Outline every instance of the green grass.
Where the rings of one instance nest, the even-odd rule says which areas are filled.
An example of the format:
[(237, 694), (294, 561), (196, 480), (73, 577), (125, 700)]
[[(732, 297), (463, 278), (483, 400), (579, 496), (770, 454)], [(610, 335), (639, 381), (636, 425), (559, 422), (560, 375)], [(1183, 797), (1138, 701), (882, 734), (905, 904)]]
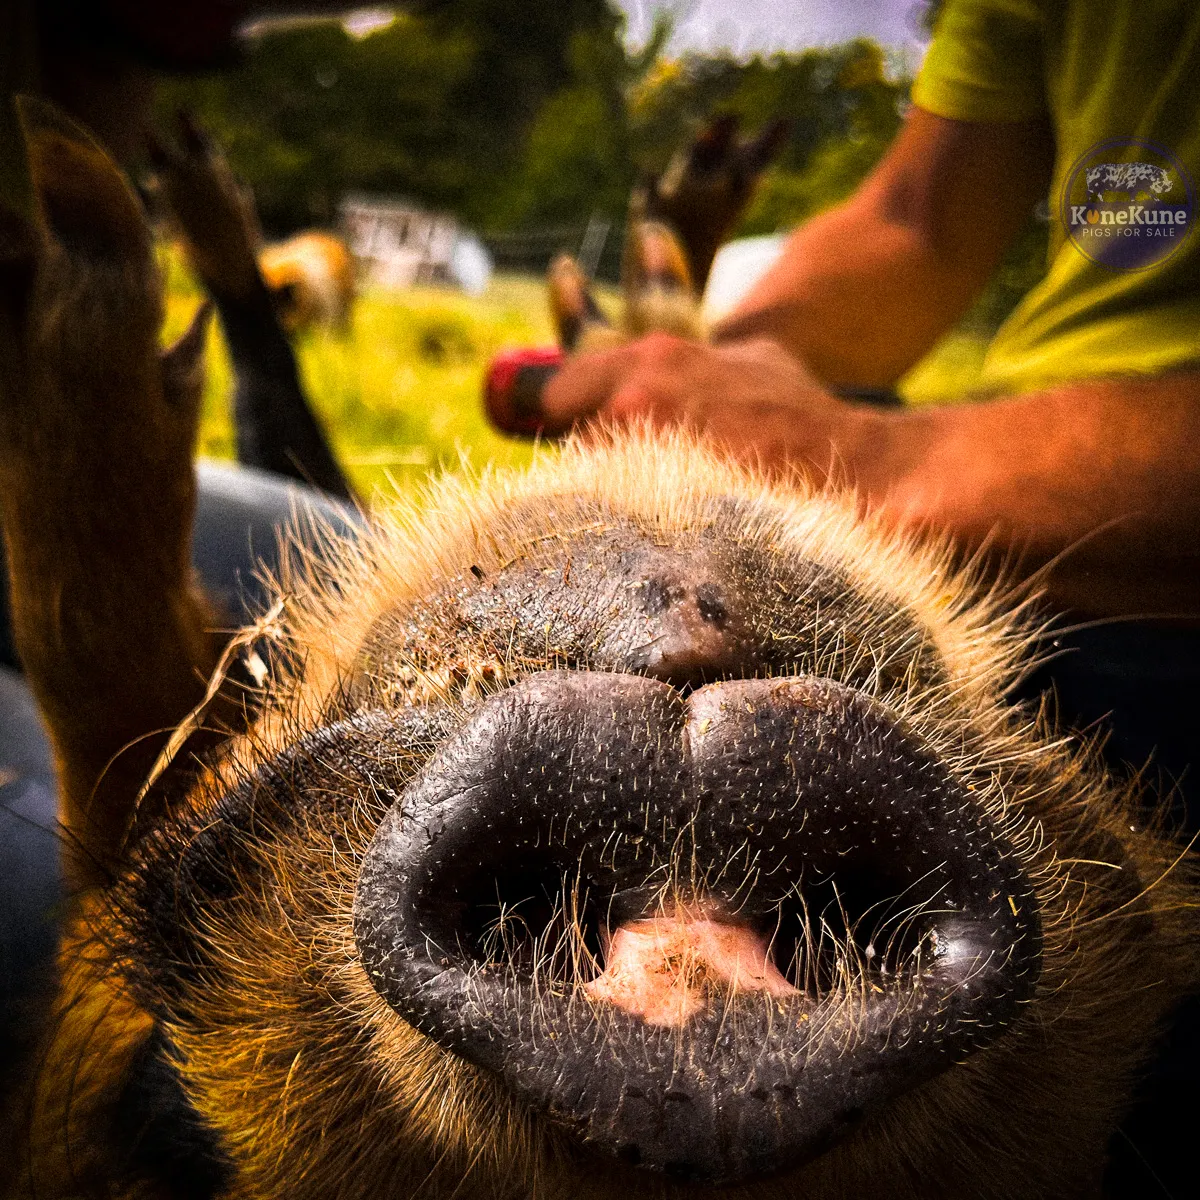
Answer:
[[(447, 289), (417, 288), (401, 292), (368, 292), (358, 299), (347, 336), (319, 329), (301, 336), (295, 349), (309, 396), (359, 494), (368, 500), (376, 490), (411, 489), (434, 470), (489, 463), (520, 466), (531, 458), (530, 443), (500, 436), (488, 426), (481, 404), (483, 374), (493, 353), (507, 346), (548, 344), (554, 339), (541, 280), (500, 275), (477, 300)], [(967, 333), (952, 333), (901, 382), (901, 394), (912, 404), (953, 401), (971, 390), (987, 342)], [(219, 327), (214, 321), (207, 356), (207, 378), (199, 446), (202, 456), (233, 458), (233, 433), (230, 417), (231, 373)], [(178, 335), (195, 309), (201, 293), (175, 255), (163, 254), (167, 285), (167, 339)]]
[[(359, 493), (368, 500), (376, 489), (411, 488), (435, 470), (468, 462), (521, 465), (531, 458), (530, 443), (500, 436), (490, 428), (482, 411), (482, 379), (491, 355), (507, 346), (546, 344), (554, 340), (541, 282), (532, 279), (500, 278), (477, 300), (446, 289), (417, 288), (398, 293), (368, 292), (357, 301), (348, 335), (319, 330), (304, 334), (295, 345), (300, 371), (313, 405)], [(234, 442), (230, 413), (231, 369), (219, 328), (214, 321), (207, 354), (207, 375), (199, 445), (201, 455), (232, 459)], [(177, 263), (167, 262), (168, 298), (165, 338), (177, 336), (200, 300), (194, 283)]]

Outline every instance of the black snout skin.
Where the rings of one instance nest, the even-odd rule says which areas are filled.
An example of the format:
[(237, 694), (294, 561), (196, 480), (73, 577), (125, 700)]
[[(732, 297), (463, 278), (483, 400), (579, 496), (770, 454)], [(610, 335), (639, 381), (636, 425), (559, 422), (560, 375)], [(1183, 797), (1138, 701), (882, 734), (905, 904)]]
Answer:
[[(400, 1015), (440, 1044), (500, 1076), (517, 1096), (598, 1150), (676, 1178), (723, 1184), (775, 1173), (819, 1154), (863, 1116), (996, 1038), (1037, 983), (1041, 933), (1036, 901), (1010, 846), (960, 782), (884, 708), (848, 686), (812, 677), (735, 680), (702, 687), (687, 696), (664, 682), (627, 674), (550, 671), (532, 676), (486, 701), (408, 787), (381, 824), (363, 862), (355, 902), (356, 940), (372, 984)], [(574, 986), (548, 987), (519, 964), (497, 965), (479, 938), (479, 898), (501, 893), (530, 866), (587, 896), (591, 919), (611, 925), (650, 913), (665, 895), (691, 894), (736, 919), (775, 933), (816, 894), (836, 896), (851, 937), (903, 910), (917, 913), (899, 958), (867, 949), (861, 980), (799, 976), (794, 997), (740, 992), (668, 1029), (592, 1002)]]

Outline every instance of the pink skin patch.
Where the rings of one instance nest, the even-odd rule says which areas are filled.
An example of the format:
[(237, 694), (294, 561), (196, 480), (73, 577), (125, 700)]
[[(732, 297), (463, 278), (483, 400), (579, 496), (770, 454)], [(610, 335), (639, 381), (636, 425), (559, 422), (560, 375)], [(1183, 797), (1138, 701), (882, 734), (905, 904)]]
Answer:
[(761, 991), (780, 998), (798, 993), (770, 960), (765, 939), (750, 929), (683, 911), (673, 916), (634, 921), (619, 927), (608, 942), (605, 971), (583, 989), (594, 1000), (610, 1004), (653, 1025), (678, 1026), (707, 1005), (712, 990), (731, 992)]

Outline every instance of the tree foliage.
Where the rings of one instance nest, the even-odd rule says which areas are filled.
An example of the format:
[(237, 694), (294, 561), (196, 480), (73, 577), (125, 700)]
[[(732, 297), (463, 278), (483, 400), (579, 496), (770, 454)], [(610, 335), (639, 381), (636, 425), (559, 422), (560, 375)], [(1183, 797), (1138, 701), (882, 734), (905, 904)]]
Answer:
[(253, 187), (266, 229), (275, 233), (333, 219), (339, 197), (352, 190), (396, 193), (455, 212), (468, 223), (490, 232), (585, 221), (594, 213), (619, 220), (638, 172), (661, 170), (673, 152), (717, 112), (736, 111), (751, 129), (782, 115), (792, 121), (792, 135), (749, 221), (755, 231), (788, 225), (844, 195), (871, 166), (898, 127), (907, 81), (887, 79), (879, 50), (868, 42), (739, 61), (726, 55), (667, 58), (663, 52), (671, 27), (661, 19), (647, 45), (635, 53), (623, 44), (623, 18), (604, 0), (457, 0), (424, 16), (400, 16), (390, 27), (356, 39), (335, 22), (280, 29), (252, 40), (235, 69), (209, 77), (175, 80), (164, 89), (162, 106), (190, 105), (226, 146), (234, 165)]

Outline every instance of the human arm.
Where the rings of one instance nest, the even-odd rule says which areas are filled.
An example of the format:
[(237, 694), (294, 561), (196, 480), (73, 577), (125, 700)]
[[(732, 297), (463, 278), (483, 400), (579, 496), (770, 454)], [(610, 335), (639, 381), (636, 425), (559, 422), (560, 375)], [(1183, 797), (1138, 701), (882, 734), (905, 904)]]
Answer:
[(915, 111), (893, 150), (857, 196), (796, 233), (782, 262), (718, 329), (714, 346), (688, 344), (659, 336), (569, 362), (544, 395), (548, 428), (561, 430), (588, 413), (613, 421), (683, 422), (706, 431), (740, 456), (849, 483), (898, 524), (946, 532), (966, 552), (988, 541), (1000, 557), (1018, 555), (1027, 572), (1062, 555), (1045, 580), (1054, 603), (1092, 613), (1175, 612), (1196, 608), (1190, 577), (1198, 565), (1200, 461), (1193, 450), (1200, 430), (1200, 382), (1188, 374), (1152, 380), (1081, 381), (1034, 394), (952, 407), (881, 411), (835, 399), (826, 385), (887, 386), (920, 355), (984, 283), (1045, 180), (1032, 152), (1037, 124), (972, 126)]
[(889, 387), (956, 322), (990, 278), (1006, 249), (1049, 184), (1053, 146), (1049, 129), (1042, 120), (980, 123), (947, 119), (914, 107), (892, 146), (873, 173), (847, 201), (801, 226), (788, 241), (782, 258), (733, 312), (711, 332), (717, 343), (766, 334), (799, 356), (818, 377), (835, 386)]
[(857, 486), (865, 502), (901, 525), (945, 532), (967, 553), (986, 542), (1000, 558), (1019, 556), (1025, 572), (1055, 560), (1044, 581), (1054, 604), (1096, 614), (1196, 611), (1194, 580), (1200, 558), (1200, 377), (1190, 373), (1151, 379), (1083, 380), (1028, 395), (947, 407), (882, 411), (836, 399), (827, 385), (887, 386), (921, 355), (984, 283), (1045, 180), (1030, 152), (1038, 125), (968, 125), (915, 110), (892, 152), (856, 197), (798, 231), (780, 265), (715, 332), (717, 344), (705, 346), (656, 335), (617, 349), (573, 358), (544, 393), (546, 427), (561, 430), (585, 417), (687, 424), (702, 429), (741, 457)]
[(1097, 616), (1200, 615), (1200, 373), (1193, 371), (1146, 378), (1083, 379), (1027, 394), (978, 403), (864, 415), (852, 465), (865, 496), (896, 524), (944, 530), (967, 549), (991, 540), (997, 556), (1012, 556), (1024, 574), (1051, 563), (1043, 582), (1054, 607)]

